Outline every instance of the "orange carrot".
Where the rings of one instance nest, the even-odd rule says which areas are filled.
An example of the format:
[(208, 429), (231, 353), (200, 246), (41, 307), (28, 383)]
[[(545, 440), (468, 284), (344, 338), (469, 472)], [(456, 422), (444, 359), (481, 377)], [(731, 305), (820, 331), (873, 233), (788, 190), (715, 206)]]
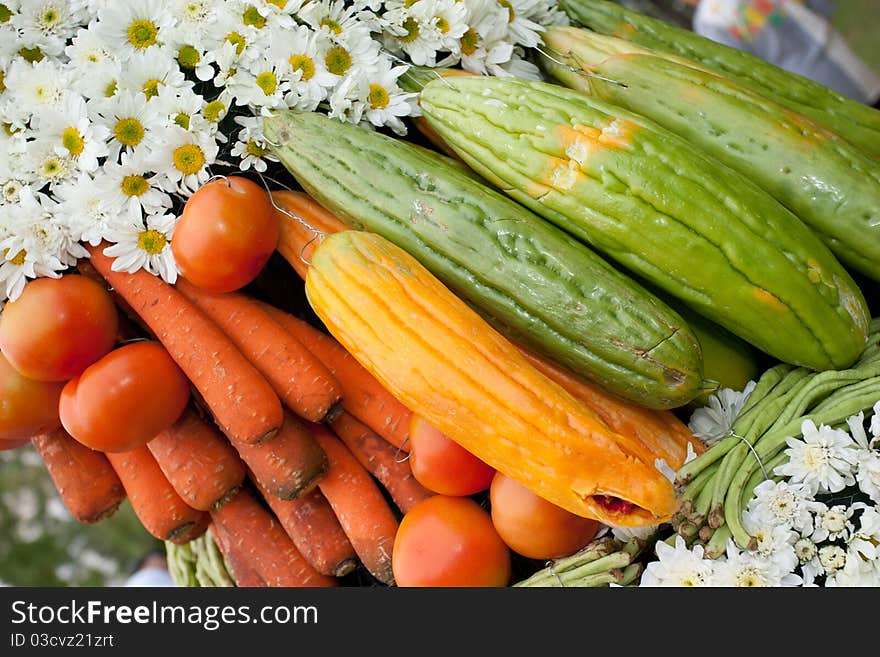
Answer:
[(254, 480), (256, 486), (286, 532), (302, 555), (316, 571), (325, 575), (341, 577), (351, 572), (359, 564), (355, 551), (327, 500), (317, 488), (300, 498), (293, 500), (283, 500), (273, 495), (262, 487)]
[(304, 321), (274, 307), (261, 302), (261, 307), (286, 330), (296, 337), (327, 366), (341, 384), (343, 393), (342, 404), (344, 409), (397, 448), (408, 451), (407, 434), (412, 411), (401, 403), (340, 344), (333, 338)]
[(238, 454), (214, 424), (201, 418), (195, 410), (188, 408), (175, 424), (148, 442), (147, 446), (171, 484), (186, 503), (193, 508), (205, 511), (226, 501), (243, 482), (246, 475), (245, 466)]
[(405, 513), (416, 503), (434, 494), (419, 483), (414, 476), (408, 460), (399, 458), (399, 451), (393, 446), (347, 412), (343, 411), (330, 425), (335, 433), (345, 444), (357, 459), (386, 489), (400, 510)]
[(314, 425), (311, 430), (328, 457), (330, 465), (327, 474), (319, 483), (319, 488), (327, 499), (362, 563), (377, 580), (386, 584), (393, 584), (393, 575), (391, 561), (393, 546), (399, 523), (392, 509), (374, 480), (343, 443), (324, 426)]
[(687, 444), (691, 444), (697, 454), (703, 452), (701, 442), (697, 440), (687, 426), (670, 411), (660, 411), (648, 409), (618, 397), (541, 356), (519, 346), (520, 351), (533, 366), (595, 412), (603, 422), (616, 432), (636, 439), (658, 458), (663, 458), (674, 471), (682, 466), (687, 455)]
[(126, 497), (122, 483), (104, 454), (89, 448), (72, 438), (62, 428), (52, 432), (36, 436), (31, 441), (43, 461), (64, 505), (76, 520), (83, 523), (95, 523), (113, 514)]
[(303, 423), (291, 414), (287, 412), (280, 431), (273, 437), (259, 444), (249, 445), (234, 441), (230, 441), (257, 481), (272, 494), (282, 499), (287, 500), (298, 498), (310, 492), (327, 472), (328, 458), (313, 436)]
[(342, 395), (340, 384), (321, 361), (308, 350), (299, 340), (270, 319), (264, 311), (247, 295), (237, 292), (218, 294), (201, 290), (184, 279), (179, 279), (175, 288), (198, 307), (224, 331), (236, 346), (264, 376), (287, 407), (302, 418), (315, 422), (321, 422), (336, 414)]
[(91, 263), (130, 308), (148, 327), (186, 374), (226, 435), (244, 443), (254, 443), (273, 435), (281, 426), (283, 415), (281, 402), (271, 386), (215, 323), (171, 286), (158, 277), (143, 270), (130, 274), (111, 270), (113, 260), (103, 254), (104, 243), (97, 247), (87, 247), (91, 255)]
[(319, 573), (305, 560), (273, 514), (262, 506), (248, 490), (242, 489), (231, 500), (218, 509), (210, 511), (213, 524), (219, 527), (228, 540), (228, 548), (240, 556), (243, 563), (249, 564), (269, 587), (326, 587), (338, 585), (338, 580)]
[[(303, 192), (289, 191), (274, 191), (270, 193), (276, 205), (284, 210), (278, 212), (281, 229), (277, 250), (291, 265), (301, 277), (305, 279), (312, 253), (320, 242), (319, 236), (315, 230), (325, 233), (331, 233), (347, 229), (347, 225)], [(290, 216), (291, 213), (303, 221), (302, 222)], [(303, 222), (312, 227), (305, 226)]]
[(247, 560), (247, 555), (243, 554), (238, 550), (227, 532), (218, 524), (212, 521), (208, 528), (223, 558), (228, 571), (238, 587), (266, 587), (267, 583), (256, 571)]
[(146, 530), (155, 537), (161, 540), (167, 540), (177, 544), (183, 544), (202, 534), (207, 528), (209, 517), (207, 513), (189, 507), (177, 493), (163, 473), (147, 446), (143, 446), (127, 452), (107, 453), (106, 456), (124, 486), (133, 510)]

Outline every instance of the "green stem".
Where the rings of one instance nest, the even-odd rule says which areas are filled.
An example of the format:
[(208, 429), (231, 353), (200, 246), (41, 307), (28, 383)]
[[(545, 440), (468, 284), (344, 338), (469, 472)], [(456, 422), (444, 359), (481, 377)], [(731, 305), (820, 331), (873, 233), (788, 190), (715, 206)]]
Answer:
[(705, 546), (704, 551), (705, 556), (712, 559), (716, 559), (725, 553), (729, 538), (731, 538), (731, 531), (729, 527), (725, 525), (716, 529), (712, 536)]
[(561, 587), (584, 586), (595, 586), (593, 576), (607, 573), (611, 570), (624, 568), (632, 562), (632, 556), (627, 552), (621, 550), (585, 563), (578, 567), (562, 571), (558, 570), (552, 565), (536, 573), (527, 579), (513, 585), (517, 587), (531, 587), (556, 586)]

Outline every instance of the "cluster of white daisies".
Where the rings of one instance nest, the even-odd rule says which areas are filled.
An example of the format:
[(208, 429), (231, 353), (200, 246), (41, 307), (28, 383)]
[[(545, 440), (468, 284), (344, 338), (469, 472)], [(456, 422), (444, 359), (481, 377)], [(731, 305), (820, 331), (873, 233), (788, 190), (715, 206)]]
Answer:
[[(880, 586), (880, 413), (879, 401), (874, 406), (867, 428), (864, 412), (847, 419), (848, 431), (804, 421), (800, 436), (787, 438), (787, 461), (774, 469), (774, 476), (758, 485), (743, 515), (743, 526), (757, 541), (757, 549), (743, 551), (730, 539), (726, 554), (716, 559), (707, 558), (701, 545), (690, 546), (678, 535), (674, 546), (661, 541), (655, 543), (656, 559), (647, 563), (639, 586), (766, 586), (822, 586), (827, 587)], [(690, 424), (709, 434), (726, 433), (749, 393), (723, 390), (711, 405), (695, 412)], [(633, 532), (614, 531), (625, 541)], [(654, 530), (648, 527), (643, 537)]]
[(536, 77), (537, 69), (525, 59), (528, 48), (536, 45), (543, 25), (566, 22), (553, 0), (152, 0), (0, 0), (0, 303), (19, 294), (28, 278), (57, 275), (86, 254), (82, 243), (112, 242), (107, 254), (116, 257), (115, 269), (131, 271), (143, 268), (173, 283), (178, 273), (169, 246), (183, 200), (213, 175), (237, 170), (265, 172), (270, 153), (261, 138), (261, 116), (277, 108), (324, 112), (341, 120), (406, 133), (402, 118), (418, 114), (417, 99), (398, 84), (410, 65), (461, 67), (474, 73)]

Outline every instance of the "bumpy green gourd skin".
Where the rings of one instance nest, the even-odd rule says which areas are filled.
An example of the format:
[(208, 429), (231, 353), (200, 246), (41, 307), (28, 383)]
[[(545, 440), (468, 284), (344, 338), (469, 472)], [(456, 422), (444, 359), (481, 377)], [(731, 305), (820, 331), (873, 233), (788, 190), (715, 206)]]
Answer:
[(584, 245), (505, 196), (468, 176), (447, 158), (435, 156), (402, 141), (333, 120), (316, 113), (280, 113), (264, 122), (268, 139), (281, 145), (274, 152), (309, 194), (351, 226), (375, 232), (409, 252), (500, 331), (618, 394), (655, 409), (681, 406), (698, 394), (702, 386), (702, 359), (698, 341), (681, 317), (629, 278), (615, 270)]
[(581, 93), (551, 84), (510, 78), (464, 77), (429, 83), (421, 94), (421, 110), (438, 133), (470, 166), (515, 199), (592, 245), (600, 252), (777, 359), (817, 369), (838, 369), (852, 364), (867, 340), (868, 312), (863, 295), (851, 277), (819, 238), (784, 206), (740, 174), (702, 153), (683, 139), (640, 116)]
[(820, 122), (874, 158), (880, 158), (880, 112), (812, 80), (785, 70), (747, 52), (718, 43), (695, 33), (638, 13), (606, 0), (560, 0), (560, 5), (572, 21), (600, 33), (616, 36), (648, 48), (690, 59), (722, 74), (786, 107)]
[[(880, 280), (880, 168), (861, 151), (808, 118), (797, 115), (725, 78), (650, 55), (637, 54), (612, 56), (593, 64), (572, 39), (564, 39), (570, 68), (548, 61), (547, 67), (551, 74), (569, 87), (592, 93), (604, 100), (650, 118), (756, 182), (794, 212), (818, 234), (844, 264), (875, 280)], [(565, 34), (561, 30), (544, 36), (550, 46), (561, 46)], [(586, 59), (590, 71), (600, 77), (588, 77), (578, 74), (575, 60), (583, 65)]]

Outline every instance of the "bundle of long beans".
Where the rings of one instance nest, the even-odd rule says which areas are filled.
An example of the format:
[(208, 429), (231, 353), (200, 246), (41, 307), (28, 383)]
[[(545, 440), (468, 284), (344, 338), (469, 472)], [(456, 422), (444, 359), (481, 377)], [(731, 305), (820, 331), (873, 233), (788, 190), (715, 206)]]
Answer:
[(714, 558), (723, 554), (731, 537), (742, 549), (754, 549), (757, 541), (743, 527), (742, 514), (753, 494), (754, 488), (765, 479), (782, 480), (781, 476), (774, 474), (774, 469), (788, 460), (785, 450), (787, 438), (801, 435), (803, 422), (811, 419), (816, 426), (845, 427), (846, 419), (870, 408), (880, 397), (880, 317), (872, 321), (867, 347), (850, 369), (819, 372), (786, 364), (775, 365), (762, 374), (727, 436), (678, 470), (676, 484), (683, 500), (679, 511), (671, 522), (674, 530), (690, 542), (705, 543), (705, 555)]

